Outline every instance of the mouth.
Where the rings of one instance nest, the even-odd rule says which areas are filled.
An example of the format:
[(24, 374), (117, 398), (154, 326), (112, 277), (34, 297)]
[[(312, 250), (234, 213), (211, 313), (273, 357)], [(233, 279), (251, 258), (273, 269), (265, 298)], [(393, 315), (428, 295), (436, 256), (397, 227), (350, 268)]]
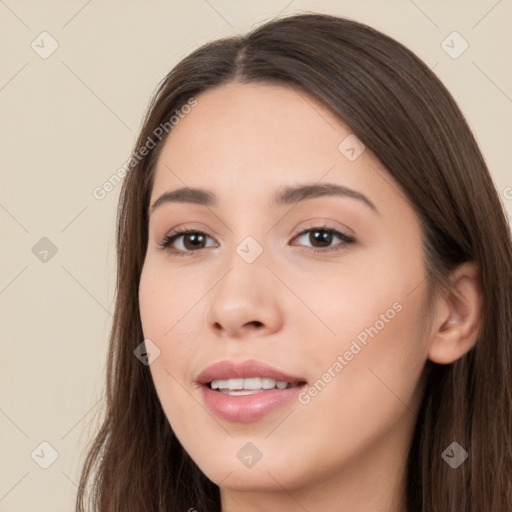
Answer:
[(241, 362), (225, 360), (209, 366), (199, 374), (196, 380), (202, 391), (201, 395), (205, 404), (211, 412), (221, 419), (231, 422), (246, 423), (258, 421), (273, 411), (291, 404), (303, 387), (307, 385), (306, 379), (288, 374), (263, 362), (252, 360)]
[(250, 377), (246, 378), (217, 379), (207, 383), (206, 385), (211, 389), (226, 395), (233, 396), (239, 396), (250, 395), (276, 389), (282, 390), (305, 385), (306, 381), (294, 382), (281, 381), (272, 378), (260, 377)]
[(229, 360), (223, 360), (209, 366), (200, 373), (196, 379), (197, 383), (209, 386), (211, 389), (221, 391), (225, 390), (236, 391), (261, 391), (273, 389), (284, 389), (295, 386), (305, 384), (306, 380), (301, 377), (293, 376), (265, 363), (255, 360), (248, 360), (241, 362), (237, 362)]

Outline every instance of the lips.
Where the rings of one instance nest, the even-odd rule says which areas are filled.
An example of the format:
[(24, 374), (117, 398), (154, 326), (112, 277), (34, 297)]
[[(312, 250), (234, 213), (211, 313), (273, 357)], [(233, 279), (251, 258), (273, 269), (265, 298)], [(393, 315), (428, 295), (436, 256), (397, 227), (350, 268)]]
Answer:
[(196, 380), (201, 384), (207, 384), (215, 380), (241, 379), (258, 378), (256, 377), (272, 379), (276, 381), (286, 382), (290, 384), (297, 384), (306, 382), (304, 378), (290, 375), (266, 364), (255, 360), (250, 360), (243, 362), (237, 363), (233, 361), (225, 360), (214, 364), (208, 367), (199, 374)]
[[(208, 409), (219, 418), (225, 421), (243, 423), (256, 422), (278, 408), (289, 406), (306, 384), (305, 379), (300, 377), (288, 374), (264, 363), (253, 360), (238, 363), (226, 360), (214, 364), (208, 367), (199, 374), (196, 380), (201, 386), (201, 396)], [(277, 387), (269, 387), (273, 382)]]

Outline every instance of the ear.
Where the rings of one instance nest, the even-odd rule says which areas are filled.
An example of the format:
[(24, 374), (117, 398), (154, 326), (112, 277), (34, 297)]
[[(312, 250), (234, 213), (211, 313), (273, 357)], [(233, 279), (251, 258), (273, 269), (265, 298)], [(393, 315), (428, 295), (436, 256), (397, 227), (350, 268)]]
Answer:
[(482, 308), (483, 300), (478, 269), (475, 264), (468, 262), (457, 267), (450, 277), (450, 289), (441, 292), (436, 300), (436, 313), (428, 353), (429, 360), (439, 364), (449, 364), (460, 358), (474, 346), (480, 333), (482, 318)]

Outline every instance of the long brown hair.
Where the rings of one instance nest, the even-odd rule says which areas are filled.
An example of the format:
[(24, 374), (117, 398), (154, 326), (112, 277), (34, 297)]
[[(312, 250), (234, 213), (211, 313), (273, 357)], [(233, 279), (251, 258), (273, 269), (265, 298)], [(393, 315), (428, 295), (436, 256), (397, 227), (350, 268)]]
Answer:
[[(408, 459), (406, 479), (408, 512), (504, 512), (512, 509), (512, 245), (504, 209), (472, 132), (448, 90), (420, 59), (395, 40), (359, 22), (322, 14), (300, 14), (270, 21), (244, 36), (229, 37), (206, 44), (181, 61), (161, 82), (149, 107), (135, 148), (141, 148), (174, 113), (203, 91), (231, 81), (273, 83), (291, 87), (324, 103), (367, 146), (397, 181), (421, 220), (429, 282), (443, 283), (450, 270), (465, 261), (473, 261), (480, 270), (483, 304), (483, 324), (475, 347), (451, 365), (439, 365), (428, 361), (429, 372)], [(105, 418), (86, 456), (75, 509), (82, 512), (87, 501), (96, 512), (184, 511), (192, 508), (200, 512), (220, 511), (219, 487), (205, 477), (177, 440), (158, 400), (149, 369), (134, 356), (134, 349), (143, 341), (138, 302), (138, 288), (148, 240), (148, 206), (156, 163), (165, 137), (129, 170), (122, 187), (117, 223), (117, 277), (116, 304), (107, 363)], [(455, 440), (469, 453), (469, 458), (455, 470), (440, 455)]]

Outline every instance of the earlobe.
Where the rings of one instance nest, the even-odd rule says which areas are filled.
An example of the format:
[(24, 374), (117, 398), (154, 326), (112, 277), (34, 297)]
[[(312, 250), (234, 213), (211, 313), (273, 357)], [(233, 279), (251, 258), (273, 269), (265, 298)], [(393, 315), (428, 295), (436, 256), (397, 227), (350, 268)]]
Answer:
[(482, 291), (478, 269), (474, 263), (468, 262), (459, 266), (452, 274), (450, 278), (450, 289), (446, 291), (437, 298), (436, 311), (428, 353), (429, 360), (439, 364), (449, 364), (460, 358), (474, 346), (480, 333), (482, 321)]

